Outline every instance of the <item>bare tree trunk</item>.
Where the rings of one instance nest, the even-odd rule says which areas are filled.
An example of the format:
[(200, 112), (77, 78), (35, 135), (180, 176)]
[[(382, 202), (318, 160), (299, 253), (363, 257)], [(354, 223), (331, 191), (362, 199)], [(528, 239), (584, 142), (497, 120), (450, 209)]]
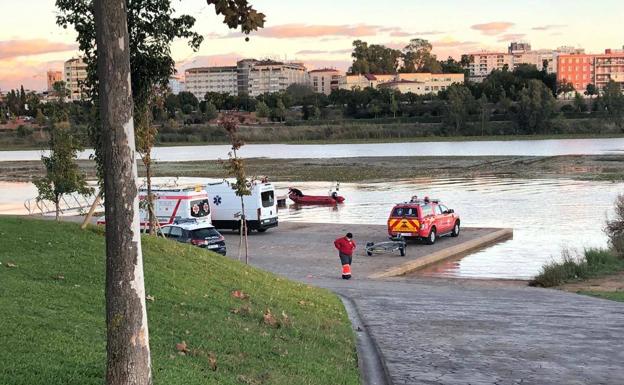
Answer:
[(149, 152), (143, 156), (143, 161), (145, 168), (146, 172), (147, 194), (147, 205), (149, 228), (149, 234), (153, 236), (156, 232), (157, 228), (156, 218), (154, 210), (154, 198), (152, 194), (152, 186), (151, 163), (151, 155)]
[(102, 125), (106, 228), (106, 313), (107, 335), (107, 360), (106, 383), (110, 385), (151, 385), (151, 369), (140, 234), (137, 188), (137, 168), (135, 158), (135, 146), (129, 54), (129, 45), (125, 1), (95, 0), (96, 41), (98, 49), (98, 65), (100, 117)]
[(57, 196), (55, 203), (55, 219), (58, 223), (59, 220), (60, 206), (59, 199), (61, 198)]

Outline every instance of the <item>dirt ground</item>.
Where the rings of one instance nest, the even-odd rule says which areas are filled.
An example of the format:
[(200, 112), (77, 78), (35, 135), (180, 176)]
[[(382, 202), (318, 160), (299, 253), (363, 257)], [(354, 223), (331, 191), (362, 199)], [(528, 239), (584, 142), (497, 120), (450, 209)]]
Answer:
[[(592, 156), (565, 156), (543, 157), (502, 156), (486, 157), (376, 157), (309, 159), (269, 159), (259, 158), (246, 160), (247, 175), (267, 175), (270, 179), (278, 181), (332, 181), (355, 182), (423, 177), (464, 177), (495, 176), (532, 179), (539, 178), (565, 178), (589, 180), (606, 180), (619, 181), (624, 180), (624, 155), (594, 155)], [(218, 178), (226, 176), (223, 165), (216, 161), (195, 161), (193, 162), (156, 162), (153, 167), (155, 176), (181, 176)], [(41, 161), (22, 161), (20, 162), (0, 162), (0, 181), (29, 181), (43, 175), (44, 170)], [(90, 178), (95, 178), (94, 161), (79, 161), (79, 165)], [(139, 173), (144, 174), (143, 166), (139, 161)]]
[(603, 277), (590, 279), (579, 282), (569, 283), (561, 286), (561, 289), (570, 292), (589, 292), (593, 291), (608, 292), (619, 292), (624, 291), (624, 272), (619, 272), (619, 273)]

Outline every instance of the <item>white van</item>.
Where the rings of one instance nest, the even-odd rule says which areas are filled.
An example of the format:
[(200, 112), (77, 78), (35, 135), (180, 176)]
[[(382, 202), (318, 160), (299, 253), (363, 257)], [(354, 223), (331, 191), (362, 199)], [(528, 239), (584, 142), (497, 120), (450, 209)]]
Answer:
[[(251, 182), (251, 195), (244, 196), (245, 214), (247, 220), (248, 228), (260, 232), (264, 232), (269, 228), (278, 226), (277, 202), (275, 196), (275, 190), (273, 185), (267, 182), (257, 181)], [(234, 182), (224, 180), (219, 182), (209, 183), (203, 186), (210, 198), (210, 206), (212, 222), (213, 226), (219, 229), (227, 229), (238, 230), (240, 226), (241, 201), (239, 196), (237, 196), (232, 186)]]
[[(195, 219), (201, 221), (207, 225), (211, 224), (209, 197), (207, 193), (202, 188), (188, 186), (184, 187), (174, 187), (156, 186), (151, 190), (154, 197), (154, 210), (158, 223), (162, 226), (172, 224), (177, 220), (184, 219)], [(147, 197), (147, 189), (139, 189), (140, 208), (139, 213), (141, 230), (147, 230), (149, 227), (149, 220), (148, 211), (144, 204)], [(97, 224), (105, 224), (105, 218), (103, 217), (98, 219)]]

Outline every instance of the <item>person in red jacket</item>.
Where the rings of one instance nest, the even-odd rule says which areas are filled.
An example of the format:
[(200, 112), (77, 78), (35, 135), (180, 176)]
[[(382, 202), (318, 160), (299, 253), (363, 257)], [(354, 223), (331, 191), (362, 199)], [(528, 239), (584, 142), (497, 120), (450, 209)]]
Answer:
[(351, 279), (351, 267), (353, 251), (355, 250), (356, 246), (355, 242), (353, 241), (353, 237), (352, 233), (347, 233), (346, 236), (339, 238), (335, 240), (334, 245), (338, 251), (341, 262), (342, 268), (342, 279)]

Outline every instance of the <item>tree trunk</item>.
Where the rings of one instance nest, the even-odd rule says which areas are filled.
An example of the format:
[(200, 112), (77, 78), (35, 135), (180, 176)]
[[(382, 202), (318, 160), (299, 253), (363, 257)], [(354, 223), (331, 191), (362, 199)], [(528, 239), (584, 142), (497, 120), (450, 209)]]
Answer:
[(128, 35), (125, 1), (95, 0), (96, 41), (98, 49), (98, 64), (100, 119), (102, 124), (106, 229), (106, 299), (107, 359), (106, 384), (111, 385), (151, 385), (151, 369), (140, 234), (137, 188), (137, 168), (135, 158), (135, 146), (130, 71)]
[(57, 196), (57, 197), (54, 203), (55, 203), (55, 219), (58, 223), (59, 220), (60, 206), (59, 200), (61, 198)]
[(158, 227), (156, 222), (156, 218), (154, 208), (154, 198), (152, 194), (151, 156), (149, 151), (148, 153), (143, 156), (143, 161), (145, 168), (146, 172), (147, 194), (147, 207), (149, 227), (149, 234), (154, 235)]

